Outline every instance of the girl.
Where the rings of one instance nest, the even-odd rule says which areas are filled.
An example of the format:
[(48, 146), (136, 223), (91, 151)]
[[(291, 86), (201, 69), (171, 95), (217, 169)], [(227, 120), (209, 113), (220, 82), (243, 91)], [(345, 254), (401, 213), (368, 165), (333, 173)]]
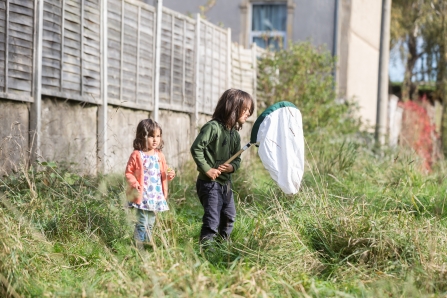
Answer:
[(162, 134), (162, 130), (158, 123), (150, 119), (144, 119), (138, 124), (136, 132), (136, 137), (133, 143), (134, 150), (130, 156), (126, 169), (125, 174), (128, 184), (128, 189), (129, 207), (136, 208), (137, 218), (137, 222), (135, 226), (134, 238), (138, 247), (141, 248), (141, 243), (150, 243), (152, 230), (155, 220), (155, 212), (160, 212), (170, 210), (166, 201), (168, 197), (168, 186), (167, 181), (174, 179), (176, 173), (172, 170), (168, 171), (165, 158), (161, 150), (163, 147)]
[(231, 185), (231, 174), (239, 168), (241, 160), (239, 156), (229, 164), (224, 164), (233, 154), (240, 150), (241, 145), (239, 132), (248, 117), (252, 115), (254, 108), (253, 99), (248, 93), (235, 89), (229, 89), (224, 92), (218, 102), (211, 120), (203, 126), (191, 147), (191, 153), (199, 173), (196, 184), (197, 193), (204, 210), (200, 239), (201, 243), (211, 240), (218, 234), (224, 239), (228, 239), (233, 228), (236, 213)]

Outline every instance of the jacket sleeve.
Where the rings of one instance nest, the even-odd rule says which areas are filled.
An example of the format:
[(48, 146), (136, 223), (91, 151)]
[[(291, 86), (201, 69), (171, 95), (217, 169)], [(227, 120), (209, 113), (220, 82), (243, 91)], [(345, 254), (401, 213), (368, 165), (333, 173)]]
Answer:
[(190, 149), (193, 159), (197, 166), (200, 172), (204, 174), (210, 170), (213, 166), (208, 164), (205, 158), (205, 151), (207, 150), (207, 146), (217, 137), (217, 133), (214, 127), (211, 123), (207, 123), (201, 128), (200, 132), (193, 143)]
[(166, 201), (168, 198), (168, 190), (167, 175), (166, 173), (167, 169), (167, 165), (166, 160), (164, 155), (161, 151), (159, 152), (160, 164), (161, 178), (163, 194), (164, 194)]
[[(233, 149), (231, 153), (231, 156), (238, 152), (241, 148), (241, 141), (239, 133), (236, 131), (232, 133), (236, 134), (235, 135), (235, 141)], [(241, 161), (241, 154), (233, 160), (230, 164), (232, 165), (234, 170), (233, 172), (235, 172), (239, 169)]]
[(132, 188), (137, 188), (138, 185), (139, 187), (139, 183), (136, 177), (135, 178), (135, 173), (137, 161), (135, 155), (133, 154), (131, 154), (128, 161), (125, 172), (125, 176), (129, 186)]

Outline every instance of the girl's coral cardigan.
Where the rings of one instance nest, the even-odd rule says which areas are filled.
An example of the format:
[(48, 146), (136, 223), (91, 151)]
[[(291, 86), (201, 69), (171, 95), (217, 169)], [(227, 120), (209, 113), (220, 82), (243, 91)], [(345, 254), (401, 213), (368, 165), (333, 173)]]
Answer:
[[(143, 187), (141, 187), (141, 191), (137, 192), (133, 190), (139, 186), (143, 186), (144, 176), (144, 172), (143, 163), (140, 152), (138, 150), (134, 150), (131, 155), (128, 161), (126, 168), (125, 174), (128, 184), (127, 195), (128, 199), (134, 203), (138, 204), (142, 204), (143, 191)], [(156, 149), (156, 152), (158, 155), (160, 167), (162, 188), (166, 200), (168, 197), (168, 189), (167, 176), (166, 172), (167, 170), (167, 166), (164, 154), (160, 150)]]

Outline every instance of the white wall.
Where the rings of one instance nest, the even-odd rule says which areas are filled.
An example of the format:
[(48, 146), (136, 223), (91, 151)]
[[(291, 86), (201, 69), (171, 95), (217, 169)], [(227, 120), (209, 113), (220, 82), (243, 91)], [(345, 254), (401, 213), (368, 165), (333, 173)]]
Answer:
[(345, 94), (340, 94), (349, 99), (355, 99), (359, 104), (360, 108), (359, 112), (366, 124), (375, 125), (377, 109), (377, 95), (379, 60), (381, 17), (381, 1), (361, 0), (351, 0), (351, 7), (349, 24), (340, 38), (340, 42), (347, 42), (347, 48), (348, 54), (344, 53), (339, 53), (346, 56), (345, 64), (339, 64), (340, 71), (346, 71), (346, 79)]

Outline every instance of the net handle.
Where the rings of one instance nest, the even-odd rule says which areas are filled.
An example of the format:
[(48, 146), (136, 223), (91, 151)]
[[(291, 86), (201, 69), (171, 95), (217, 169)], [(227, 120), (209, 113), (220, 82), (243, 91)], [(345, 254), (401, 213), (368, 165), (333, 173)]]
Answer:
[(227, 160), (224, 164), (228, 164), (230, 163), (236, 158), (243, 152), (249, 148), (252, 146), (250, 145), (259, 145), (259, 141), (258, 143), (248, 143), (236, 153)]

